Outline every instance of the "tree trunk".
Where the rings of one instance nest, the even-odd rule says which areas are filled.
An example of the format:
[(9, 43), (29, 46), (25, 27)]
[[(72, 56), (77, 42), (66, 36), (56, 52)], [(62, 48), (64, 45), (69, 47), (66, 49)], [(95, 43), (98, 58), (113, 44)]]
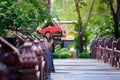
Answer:
[(45, 0), (47, 9), (50, 10), (51, 6), (50, 0)]
[(90, 19), (92, 12), (95, 1), (95, 0), (92, 1), (92, 6), (91, 4), (90, 10), (88, 16), (88, 18), (84, 27), (83, 29), (82, 26), (82, 22), (81, 13), (79, 8), (80, 0), (74, 0), (77, 13), (78, 17), (78, 31), (80, 36), (79, 39), (79, 43), (78, 41), (79, 45), (79, 49), (80, 53), (83, 52), (83, 48), (84, 42), (83, 44), (84, 40), (83, 42), (83, 36), (85, 33), (87, 27), (90, 20)]
[(119, 28), (119, 15), (118, 17), (119, 11), (120, 9), (118, 8), (120, 8), (118, 2), (117, 5), (118, 3), (117, 11), (115, 11), (114, 7), (113, 9), (113, 4), (110, 4), (110, 7), (111, 11), (114, 21), (114, 34), (115, 38), (119, 38), (120, 36), (118, 28), (119, 30), (118, 26)]
[(120, 38), (119, 31), (118, 26), (119, 28), (119, 23), (118, 18), (115, 14), (113, 18), (114, 18), (114, 34), (115, 38)]
[(79, 7), (79, 0), (74, 0), (77, 13), (78, 17), (78, 31), (80, 36), (79, 37), (79, 43), (78, 41), (79, 47), (79, 51), (80, 53), (83, 52), (83, 41), (82, 37), (84, 36), (81, 35), (82, 27), (82, 22), (81, 15)]
[(88, 16), (88, 18), (85, 24), (83, 30), (82, 28), (81, 34), (84, 34), (87, 28), (90, 21), (90, 20), (92, 13), (93, 8), (96, 0), (93, 0), (91, 5), (90, 10)]
[(79, 52), (82, 53), (83, 51), (83, 37), (84, 36), (80, 35), (79, 40)]
[(82, 30), (82, 23), (81, 12), (79, 8), (79, 0), (75, 0), (75, 5), (78, 17), (78, 31), (81, 32)]

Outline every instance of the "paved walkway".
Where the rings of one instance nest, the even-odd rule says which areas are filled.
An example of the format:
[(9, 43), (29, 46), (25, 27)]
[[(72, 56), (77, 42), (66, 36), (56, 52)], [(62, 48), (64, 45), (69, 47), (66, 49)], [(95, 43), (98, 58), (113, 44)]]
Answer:
[(120, 70), (117, 70), (109, 65), (110, 64), (106, 64), (102, 62), (92, 59), (54, 59), (55, 69), (56, 69), (56, 73), (52, 73), (51, 76), (52, 80), (120, 80)]

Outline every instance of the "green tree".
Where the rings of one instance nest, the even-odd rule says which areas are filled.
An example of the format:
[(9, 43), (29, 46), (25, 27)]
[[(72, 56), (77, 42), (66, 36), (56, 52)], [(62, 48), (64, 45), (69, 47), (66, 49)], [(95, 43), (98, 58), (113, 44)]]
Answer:
[(82, 52), (83, 52), (83, 40), (86, 30), (88, 26), (88, 22), (89, 23), (92, 11), (95, 1), (96, 0), (93, 0), (91, 5), (90, 10), (88, 13), (88, 19), (87, 19), (85, 24), (83, 26), (82, 21), (83, 23), (82, 19), (81, 15), (82, 17), (81, 13), (81, 9), (83, 5), (84, 6), (87, 4), (82, 0), (74, 0), (77, 14), (78, 16), (78, 26), (77, 24), (78, 28), (78, 32), (79, 32), (78, 36), (79, 34), (78, 39), (79, 51)]
[(58, 18), (62, 21), (76, 21), (77, 17), (75, 10), (74, 4), (74, 0), (54, 0), (52, 8), (52, 14), (54, 14), (56, 15), (52, 17), (57, 18)]
[(16, 29), (21, 28), (32, 28), (30, 29), (35, 30), (38, 25), (44, 23), (44, 21), (50, 18), (50, 15), (48, 9), (46, 8), (45, 1), (43, 0), (1, 0), (0, 3), (0, 27), (1, 29), (5, 28), (8, 29), (10, 27), (16, 27)]
[(7, 26), (10, 25), (12, 25), (11, 22), (7, 16), (8, 16), (8, 14), (12, 11), (8, 10), (8, 7), (12, 6), (11, 5), (9, 2), (5, 1), (0, 1), (0, 29), (2, 29)]
[[(76, 48), (80, 50), (81, 53), (83, 51), (83, 47), (86, 40), (83, 41), (82, 39), (84, 38), (86, 39), (88, 38), (85, 38), (86, 32), (86, 27), (84, 26), (88, 26), (88, 25), (90, 18), (92, 10), (93, 7), (91, 7), (91, 2), (93, 0), (86, 0), (88, 1), (84, 0), (55, 0), (54, 1), (52, 12), (53, 13), (57, 14), (60, 20), (75, 21), (77, 20), (79, 22), (75, 23), (75, 30), (76, 30), (78, 34), (77, 35), (75, 31), (75, 38), (76, 36), (75, 42), (76, 40), (75, 44), (76, 42)], [(75, 1), (78, 3), (77, 7), (79, 11), (77, 11), (76, 6), (74, 3), (75, 3)], [(86, 11), (90, 11), (91, 12), (86, 12)], [(78, 15), (80, 12), (80, 16)], [(81, 16), (81, 21), (80, 19)], [(93, 6), (93, 3), (92, 5)]]
[(120, 0), (99, 0), (103, 3), (106, 3), (109, 7), (111, 11), (112, 19), (113, 17), (114, 27), (113, 25), (114, 29), (114, 35), (117, 39), (118, 38), (120, 37), (119, 29), (120, 23), (119, 24), (120, 20)]
[(93, 36), (91, 39), (95, 37), (98, 37), (103, 38), (105, 37), (110, 38), (108, 37), (114, 36), (114, 32), (112, 31), (114, 31), (113, 26), (114, 25), (113, 22), (111, 14), (107, 14), (110, 13), (109, 7), (108, 7), (106, 3), (102, 3), (98, 1), (97, 1), (95, 6), (94, 7), (93, 15), (92, 15), (89, 26), (87, 30), (87, 32), (90, 32), (90, 36)]

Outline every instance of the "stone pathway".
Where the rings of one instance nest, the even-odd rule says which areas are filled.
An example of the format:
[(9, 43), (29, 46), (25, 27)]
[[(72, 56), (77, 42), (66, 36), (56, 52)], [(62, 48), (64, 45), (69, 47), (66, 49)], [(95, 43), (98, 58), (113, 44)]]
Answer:
[(106, 64), (102, 62), (92, 59), (54, 59), (54, 63), (56, 71), (56, 73), (52, 73), (51, 76), (52, 80), (120, 80), (120, 70), (118, 70), (112, 67), (108, 64)]

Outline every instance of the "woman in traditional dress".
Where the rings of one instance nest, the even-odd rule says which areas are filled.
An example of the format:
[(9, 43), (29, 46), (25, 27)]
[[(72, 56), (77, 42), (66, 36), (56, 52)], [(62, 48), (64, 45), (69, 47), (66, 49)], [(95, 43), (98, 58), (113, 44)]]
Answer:
[(46, 52), (46, 61), (47, 71), (47, 75), (50, 75), (51, 72), (55, 72), (53, 61), (52, 52), (52, 48), (53, 40), (50, 32), (48, 30), (45, 34), (45, 38)]

